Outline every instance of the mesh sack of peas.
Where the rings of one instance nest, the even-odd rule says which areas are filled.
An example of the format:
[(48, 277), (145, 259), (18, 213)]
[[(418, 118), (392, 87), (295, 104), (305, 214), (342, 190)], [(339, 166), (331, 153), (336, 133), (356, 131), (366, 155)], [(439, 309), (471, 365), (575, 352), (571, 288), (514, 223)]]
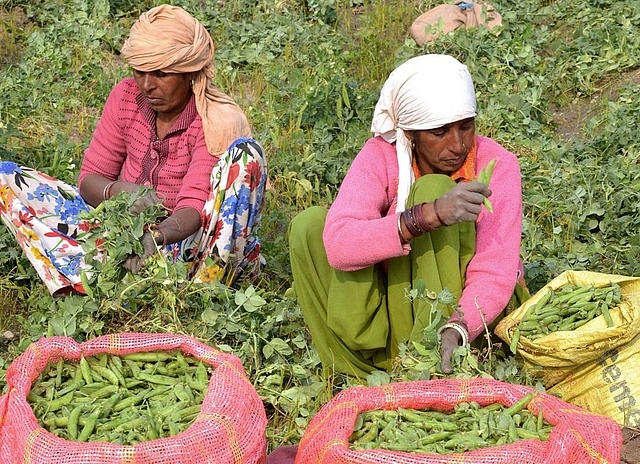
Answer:
[[(529, 387), (501, 382), (490, 379), (441, 379), (429, 381), (398, 382), (378, 387), (354, 387), (343, 390), (321, 408), (311, 421), (300, 442), (295, 464), (395, 463), (406, 464), (465, 463), (469, 464), (558, 463), (619, 463), (622, 440), (620, 427), (611, 419), (593, 414)], [(365, 423), (376, 430), (366, 439), (359, 432)], [(504, 433), (508, 437), (492, 445), (490, 438)], [(494, 421), (484, 421), (489, 413), (498, 413)], [(531, 416), (533, 423), (528, 427), (526, 416)], [(476, 438), (484, 438), (485, 447)]]
[(8, 464), (19, 463), (47, 464), (166, 463), (266, 463), (266, 414), (261, 400), (246, 376), (239, 358), (219, 351), (190, 337), (171, 334), (123, 333), (99, 337), (80, 344), (68, 337), (43, 338), (32, 344), (12, 362), (6, 373), (7, 392), (0, 400), (0, 462)]
[(574, 373), (579, 367), (597, 360), (610, 350), (626, 344), (640, 334), (640, 278), (581, 271), (565, 271), (547, 284), (520, 307), (500, 321), (495, 330), (496, 334), (511, 346), (512, 351), (524, 358), (526, 370), (541, 379), (546, 388), (550, 388)]

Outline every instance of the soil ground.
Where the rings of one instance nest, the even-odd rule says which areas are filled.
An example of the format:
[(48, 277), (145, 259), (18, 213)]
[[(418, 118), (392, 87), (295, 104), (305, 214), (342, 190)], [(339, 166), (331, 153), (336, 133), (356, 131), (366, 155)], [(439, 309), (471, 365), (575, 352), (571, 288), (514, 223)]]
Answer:
[(622, 74), (614, 80), (609, 81), (603, 88), (601, 92), (591, 97), (575, 101), (564, 107), (552, 107), (551, 111), (554, 119), (558, 126), (557, 133), (562, 139), (568, 140), (589, 135), (583, 133), (583, 128), (586, 121), (595, 116), (606, 101), (614, 101), (618, 99), (618, 89), (626, 85), (636, 85), (640, 84), (640, 69), (636, 69)]
[(623, 442), (621, 456), (621, 464), (636, 464), (640, 463), (640, 429), (634, 428), (624, 427), (622, 431), (623, 438)]

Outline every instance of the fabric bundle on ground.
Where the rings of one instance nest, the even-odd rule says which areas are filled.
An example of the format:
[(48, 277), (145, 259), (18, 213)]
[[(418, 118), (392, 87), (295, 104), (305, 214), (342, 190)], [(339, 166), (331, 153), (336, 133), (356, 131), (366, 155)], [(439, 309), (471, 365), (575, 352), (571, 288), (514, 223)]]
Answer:
[(413, 23), (410, 29), (410, 33), (418, 45), (423, 45), (428, 42), (435, 39), (441, 34), (446, 34), (463, 27), (467, 29), (483, 26), (492, 29), (502, 24), (502, 20), (501, 15), (497, 12), (493, 6), (487, 3), (473, 2), (462, 2), (458, 0), (451, 4), (445, 4), (437, 6), (420, 15)]

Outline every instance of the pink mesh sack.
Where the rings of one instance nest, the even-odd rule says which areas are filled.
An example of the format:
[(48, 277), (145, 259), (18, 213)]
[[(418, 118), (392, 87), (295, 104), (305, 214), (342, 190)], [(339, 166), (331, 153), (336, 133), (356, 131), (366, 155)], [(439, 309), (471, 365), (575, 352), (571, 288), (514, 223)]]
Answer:
[(427, 381), (399, 382), (377, 387), (353, 387), (340, 392), (314, 416), (303, 436), (298, 449), (295, 464), (342, 464), (359, 463), (429, 464), (442, 463), (488, 464), (597, 463), (619, 464), (622, 442), (621, 429), (614, 421), (606, 417), (596, 415), (562, 401), (548, 394), (537, 393), (526, 408), (537, 415), (541, 407), (544, 419), (554, 426), (549, 440), (525, 439), (501, 446), (494, 446), (456, 454), (436, 454), (393, 451), (380, 449), (362, 450), (351, 450), (349, 444), (349, 438), (353, 431), (359, 413), (379, 409), (383, 410), (408, 409), (431, 409), (450, 411), (458, 404), (464, 402), (476, 402), (483, 406), (495, 403), (511, 406), (534, 390), (529, 387), (480, 378), (474, 379), (446, 379)]
[[(0, 461), (4, 464), (24, 463), (37, 464), (104, 464), (111, 463), (162, 464), (202, 464), (207, 463), (266, 464), (266, 415), (262, 401), (245, 374), (240, 359), (233, 355), (221, 352), (190, 337), (172, 334), (123, 333), (99, 337), (80, 344), (68, 337), (56, 337), (44, 338), (33, 344), (10, 365), (6, 373), (7, 393), (0, 398)], [(198, 415), (193, 423), (185, 430), (177, 435), (146, 441), (133, 445), (119, 445), (108, 442), (72, 442), (56, 436), (40, 426), (27, 398), (33, 383), (50, 363), (55, 363), (62, 358), (77, 362), (81, 358), (105, 353), (119, 356), (127, 354), (162, 350), (179, 350), (198, 359), (214, 368)]]

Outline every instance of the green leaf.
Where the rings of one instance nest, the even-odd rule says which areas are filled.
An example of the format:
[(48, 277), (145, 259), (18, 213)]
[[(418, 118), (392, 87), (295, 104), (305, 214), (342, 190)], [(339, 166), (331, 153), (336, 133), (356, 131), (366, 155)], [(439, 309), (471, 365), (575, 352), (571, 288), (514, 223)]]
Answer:
[(367, 377), (367, 384), (370, 386), (380, 386), (385, 385), (391, 382), (391, 378), (387, 372), (376, 370), (370, 373)]
[(281, 338), (275, 338), (270, 340), (266, 346), (270, 347), (275, 351), (282, 356), (287, 356), (292, 355), (293, 351), (289, 345)]
[(204, 309), (201, 314), (201, 319), (207, 324), (211, 325), (215, 325), (219, 314), (211, 309), (209, 308)]

